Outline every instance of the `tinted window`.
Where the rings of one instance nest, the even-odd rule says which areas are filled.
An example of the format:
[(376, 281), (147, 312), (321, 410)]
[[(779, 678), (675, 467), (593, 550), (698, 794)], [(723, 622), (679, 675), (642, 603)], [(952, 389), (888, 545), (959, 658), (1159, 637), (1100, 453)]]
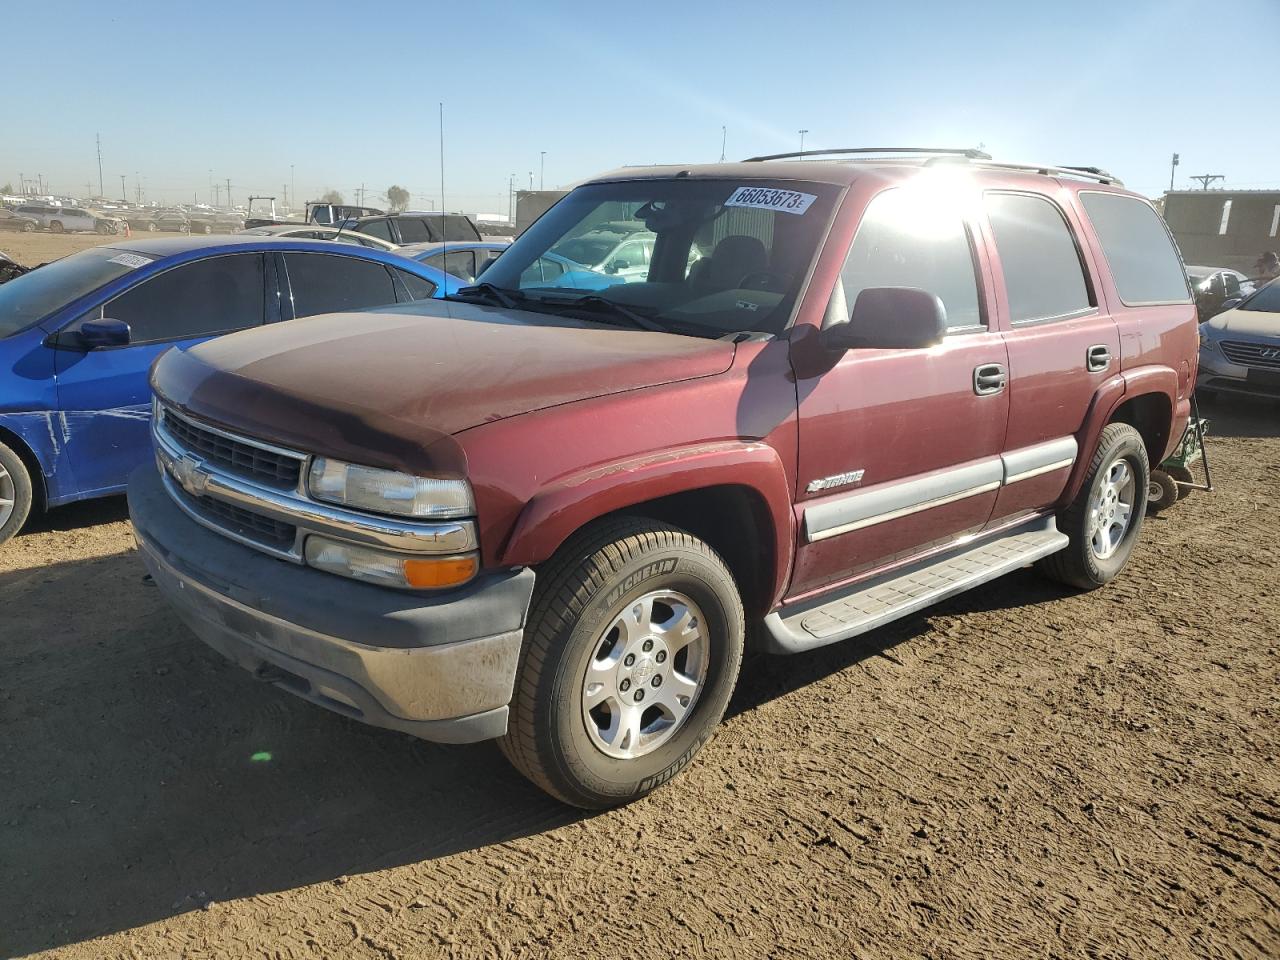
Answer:
[(350, 257), (320, 254), (286, 253), (284, 257), (293, 297), (295, 317), (358, 309), (396, 302), (396, 293), (389, 272), (382, 264)]
[(474, 253), (470, 250), (449, 250), (444, 254), (443, 263), (443, 269), (448, 273), (465, 280), (473, 280), (476, 274)]
[(944, 304), (949, 329), (971, 328), (982, 324), (974, 262), (968, 234), (959, 210), (947, 210), (937, 203), (924, 201), (911, 190), (895, 189), (880, 194), (868, 205), (841, 273), (846, 307), (851, 313), (861, 290), (877, 287), (916, 287), (937, 295)]
[(131, 272), (131, 266), (111, 261), (123, 251), (106, 247), (97, 247), (55, 261), (0, 285), (0, 338), (28, 327), (48, 314), (66, 305), (115, 278)]
[(1179, 258), (1167, 231), (1152, 207), (1138, 199), (1121, 195), (1084, 191), (1080, 196), (1096, 232), (1122, 301), (1127, 304), (1176, 301), (1187, 301), (1188, 294)]
[(383, 239), (389, 242), (394, 242), (391, 232), (389, 223), (385, 220), (374, 220), (360, 225), (356, 228), (359, 232)]
[(396, 270), (397, 274), (405, 285), (413, 300), (431, 299), (437, 288), (436, 284), (406, 271)]
[[(481, 239), (476, 227), (466, 216), (454, 214), (443, 216), (445, 240), (472, 241), (477, 241)], [(437, 223), (436, 228), (435, 232), (439, 232)]]
[(397, 219), (397, 225), (399, 229), (402, 243), (424, 242), (438, 238), (431, 235), (424, 220), (416, 218), (408, 218), (402, 217)]
[(1228, 297), (1233, 297), (1239, 295), (1241, 289), (1239, 280), (1235, 275), (1229, 274), (1224, 274), (1225, 294)]
[(184, 339), (260, 325), (264, 318), (264, 276), (262, 255), (257, 254), (214, 257), (171, 269), (120, 295), (105, 305), (102, 315), (129, 323), (132, 342)]
[(1276, 313), (1280, 313), (1280, 281), (1273, 281), (1260, 289), (1239, 307), (1243, 310)]
[(1092, 307), (1077, 249), (1061, 211), (1047, 199), (1033, 195), (990, 193), (986, 195), (986, 207), (995, 236), (1008, 296), (1012, 322), (1018, 322), (1067, 316), (1085, 312)]

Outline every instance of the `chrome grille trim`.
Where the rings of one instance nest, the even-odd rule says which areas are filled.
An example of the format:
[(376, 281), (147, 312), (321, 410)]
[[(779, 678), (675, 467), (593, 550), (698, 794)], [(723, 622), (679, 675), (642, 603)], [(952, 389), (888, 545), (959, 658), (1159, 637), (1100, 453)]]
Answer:
[[(189, 517), (222, 535), (276, 557), (303, 564), (305, 537), (314, 533), (349, 542), (411, 554), (446, 555), (464, 553), (478, 549), (475, 520), (416, 522), (367, 514), (314, 501), (304, 493), (308, 456), (274, 447), (278, 453), (303, 458), (296, 489), (283, 490), (231, 472), (216, 461), (205, 460), (198, 450), (187, 449), (163, 424), (172, 410), (161, 404), (163, 415), (153, 419), (153, 433), (157, 462), (170, 495)], [(273, 523), (294, 526), (294, 537), (290, 545), (255, 538), (230, 528), (198, 508), (201, 500), (209, 499)], [(199, 483), (189, 485), (178, 477), (193, 468), (199, 472)], [(234, 441), (267, 449), (269, 445), (220, 431)], [(205, 424), (194, 424), (199, 429), (206, 429)]]
[(185, 416), (169, 406), (160, 405), (160, 427), (166, 431), (174, 445), (209, 462), (216, 462), (235, 474), (287, 489), (301, 489), (308, 458), (306, 454), (262, 441), (241, 436)]
[[(1223, 353), (1232, 363), (1263, 369), (1280, 370), (1280, 341), (1266, 342), (1252, 342), (1223, 340), (1220, 344)], [(1273, 352), (1272, 356), (1263, 356), (1264, 352)]]

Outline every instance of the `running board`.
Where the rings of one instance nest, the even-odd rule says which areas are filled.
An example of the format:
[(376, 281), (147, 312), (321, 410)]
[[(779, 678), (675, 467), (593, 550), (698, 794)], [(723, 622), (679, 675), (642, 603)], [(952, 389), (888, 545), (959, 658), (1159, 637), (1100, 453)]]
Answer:
[(858, 583), (835, 597), (825, 596), (775, 612), (765, 618), (767, 651), (780, 654), (797, 653), (862, 634), (1027, 565), (1067, 546), (1069, 538), (1058, 530), (1053, 516), (1036, 519), (984, 541), (970, 541), (938, 557)]

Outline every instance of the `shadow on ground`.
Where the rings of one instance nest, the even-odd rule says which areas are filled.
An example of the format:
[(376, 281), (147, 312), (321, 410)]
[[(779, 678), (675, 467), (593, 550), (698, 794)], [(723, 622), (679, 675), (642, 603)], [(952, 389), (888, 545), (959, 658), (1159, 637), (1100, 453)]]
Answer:
[(23, 536), (35, 533), (91, 528), (128, 519), (127, 501), (122, 495), (77, 502), (32, 515), (14, 542), (19, 542)]
[[(53, 565), (33, 575), (0, 575), (5, 640), (0, 652), (0, 912), (0, 954), (9, 955), (64, 945), (167, 918), (218, 901), (277, 891), (494, 844), (569, 823), (585, 815), (550, 800), (509, 768), (493, 745), (441, 746), (362, 726), (256, 682), (195, 640), (165, 608), (134, 553)], [(749, 661), (731, 710), (739, 714), (871, 656), (883, 656), (928, 628), (924, 616), (902, 621), (865, 638), (796, 657), (755, 657)], [(1028, 573), (1014, 576), (937, 608), (935, 613), (1026, 604), (1061, 594)]]

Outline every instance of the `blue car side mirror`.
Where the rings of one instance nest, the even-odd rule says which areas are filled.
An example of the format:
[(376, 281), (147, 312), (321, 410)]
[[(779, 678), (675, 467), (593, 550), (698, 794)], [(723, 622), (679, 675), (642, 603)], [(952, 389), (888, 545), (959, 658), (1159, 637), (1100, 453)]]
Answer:
[(78, 334), (81, 345), (90, 350), (98, 348), (128, 345), (131, 336), (130, 325), (117, 319), (103, 318), (94, 320), (86, 320), (81, 324)]

